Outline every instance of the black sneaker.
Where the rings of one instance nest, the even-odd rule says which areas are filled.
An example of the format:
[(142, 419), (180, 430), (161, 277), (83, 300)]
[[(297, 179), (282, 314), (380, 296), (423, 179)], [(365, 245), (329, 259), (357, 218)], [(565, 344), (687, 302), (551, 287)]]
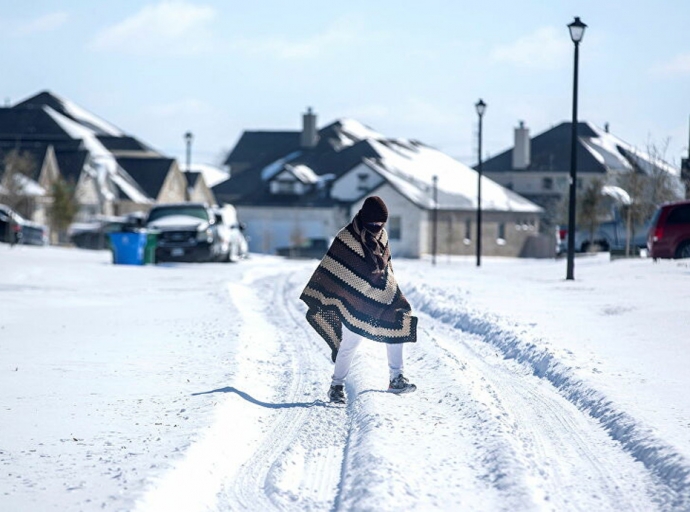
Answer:
[(396, 394), (407, 393), (412, 392), (416, 390), (416, 385), (409, 382), (410, 381), (401, 374), (390, 381), (388, 391)]
[(340, 403), (344, 404), (345, 402), (344, 385), (331, 385), (328, 395), (331, 402), (336, 403)]

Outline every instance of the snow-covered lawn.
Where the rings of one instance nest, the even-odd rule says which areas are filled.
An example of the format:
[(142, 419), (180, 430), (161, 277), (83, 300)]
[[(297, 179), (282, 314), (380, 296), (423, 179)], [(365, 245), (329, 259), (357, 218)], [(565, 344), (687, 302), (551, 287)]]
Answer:
[(136, 510), (141, 511), (255, 510), (690, 510), (690, 335), (690, 265), (684, 261), (608, 260), (607, 254), (576, 259), (575, 281), (565, 281), (565, 261), (484, 258), (479, 270), (472, 259), (440, 257), (435, 267), (429, 261), (395, 260), (396, 276), (420, 319), (418, 344), (405, 346), (407, 376), (420, 387), (416, 393), (402, 396), (388, 394), (384, 347), (372, 342), (362, 345), (347, 386), (348, 406), (336, 406), (325, 401), (332, 365), (329, 350), (304, 320), (304, 307), (297, 297), (317, 263), (256, 255), (237, 264), (189, 264), (136, 267), (112, 265), (108, 251), (0, 246), (0, 511)]

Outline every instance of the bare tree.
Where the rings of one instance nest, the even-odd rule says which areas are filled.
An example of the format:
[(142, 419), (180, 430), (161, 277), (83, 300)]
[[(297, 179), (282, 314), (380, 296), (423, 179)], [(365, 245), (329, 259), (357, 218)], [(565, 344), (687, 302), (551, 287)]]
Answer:
[(69, 226), (73, 221), (79, 209), (79, 204), (75, 197), (75, 186), (60, 176), (52, 185), (52, 203), (49, 208), (49, 223), (52, 231), (57, 234), (58, 243), (66, 241), (66, 233)]
[(8, 206), (22, 215), (29, 216), (30, 200), (25, 191), (27, 180), (32, 177), (36, 169), (36, 162), (32, 155), (27, 151), (21, 152), (17, 149), (12, 149), (1, 157), (2, 167), (0, 174), (0, 182), (3, 186), (2, 201)]
[(647, 210), (647, 215), (650, 216), (655, 210), (657, 206), (665, 202), (681, 199), (681, 184), (678, 177), (669, 172), (665, 157), (671, 139), (666, 139), (659, 145), (650, 142), (647, 146), (647, 154), (649, 157), (649, 162), (636, 155), (630, 160), (635, 170), (642, 173), (646, 177), (646, 182), (642, 199)]
[[(8, 206), (13, 210), (21, 215), (28, 216), (30, 213), (31, 201), (25, 192), (25, 188), (27, 181), (34, 173), (36, 166), (33, 156), (27, 152), (20, 153), (18, 149), (14, 149), (0, 156), (0, 201)], [(15, 239), (13, 234), (14, 230), (14, 220), (11, 216), (7, 227), (8, 231), (8, 235), (11, 245), (14, 245)]]
[(677, 177), (669, 171), (665, 156), (671, 139), (666, 139), (659, 145), (649, 142), (647, 146), (647, 154), (644, 158), (640, 152), (634, 152), (627, 158), (632, 167), (631, 171), (618, 176), (617, 184), (627, 192), (631, 199), (631, 204), (622, 207), (621, 212), (627, 219), (627, 225), (628, 241), (626, 245), (626, 254), (628, 254), (630, 241), (634, 240), (636, 231), (642, 227), (651, 217), (659, 205), (665, 202), (676, 200), (682, 197), (682, 184)]
[(556, 196), (540, 199), (539, 204), (544, 209), (540, 222), (540, 232), (545, 233), (552, 234), (554, 229), (559, 225), (567, 224), (568, 200), (568, 195), (567, 193), (560, 196)]
[(602, 179), (596, 177), (586, 187), (578, 199), (577, 216), (577, 224), (587, 228), (589, 232), (589, 240), (593, 246), (595, 232), (599, 224), (601, 218), (605, 213), (605, 203), (602, 190), (604, 184)]
[(632, 166), (632, 170), (619, 176), (618, 184), (627, 191), (631, 198), (630, 214), (633, 225), (640, 225), (650, 218), (658, 206), (663, 203), (680, 199), (682, 195), (682, 185), (678, 178), (671, 173), (664, 158), (669, 145), (670, 140), (666, 139), (660, 146), (650, 142), (647, 147), (648, 159), (642, 157), (639, 153), (635, 153), (628, 159)]
[(648, 144), (648, 153), (653, 164), (649, 173), (651, 182), (650, 197), (650, 201), (654, 206), (652, 214), (658, 205), (666, 202), (680, 199), (680, 184), (678, 178), (670, 173), (664, 168), (666, 161), (665, 157), (670, 143), (670, 139), (666, 138), (660, 146), (652, 143)]
[(626, 256), (630, 255), (630, 247), (631, 241), (635, 239), (635, 234), (638, 226), (642, 226), (645, 221), (650, 217), (649, 208), (645, 198), (645, 191), (648, 185), (648, 180), (644, 174), (637, 170), (633, 169), (632, 171), (618, 176), (618, 185), (626, 191), (630, 197), (630, 204), (622, 205), (620, 213), (626, 220)]
[(690, 199), (690, 156), (687, 158), (683, 158), (681, 166), (681, 179), (685, 188), (685, 199)]

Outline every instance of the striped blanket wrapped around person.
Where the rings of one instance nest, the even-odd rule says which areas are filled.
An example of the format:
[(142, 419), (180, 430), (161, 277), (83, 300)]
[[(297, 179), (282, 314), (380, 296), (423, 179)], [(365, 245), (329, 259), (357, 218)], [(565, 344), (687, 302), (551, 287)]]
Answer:
[(358, 214), (350, 224), (341, 229), (303, 291), (300, 298), (309, 306), (306, 316), (310, 324), (326, 342), (332, 350), (332, 358), (334, 362), (342, 339), (342, 324), (355, 333), (375, 341), (387, 343), (416, 342), (417, 318), (411, 314), (411, 307), (398, 286), (392, 268), (387, 232), (383, 228), (376, 236), (364, 228)]

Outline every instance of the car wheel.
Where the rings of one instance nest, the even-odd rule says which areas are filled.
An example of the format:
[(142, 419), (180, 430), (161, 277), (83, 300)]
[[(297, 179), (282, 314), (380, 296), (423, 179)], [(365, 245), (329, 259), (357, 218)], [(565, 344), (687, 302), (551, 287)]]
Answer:
[(690, 258), (690, 241), (685, 241), (680, 245), (676, 251), (675, 256), (676, 259), (683, 259)]

